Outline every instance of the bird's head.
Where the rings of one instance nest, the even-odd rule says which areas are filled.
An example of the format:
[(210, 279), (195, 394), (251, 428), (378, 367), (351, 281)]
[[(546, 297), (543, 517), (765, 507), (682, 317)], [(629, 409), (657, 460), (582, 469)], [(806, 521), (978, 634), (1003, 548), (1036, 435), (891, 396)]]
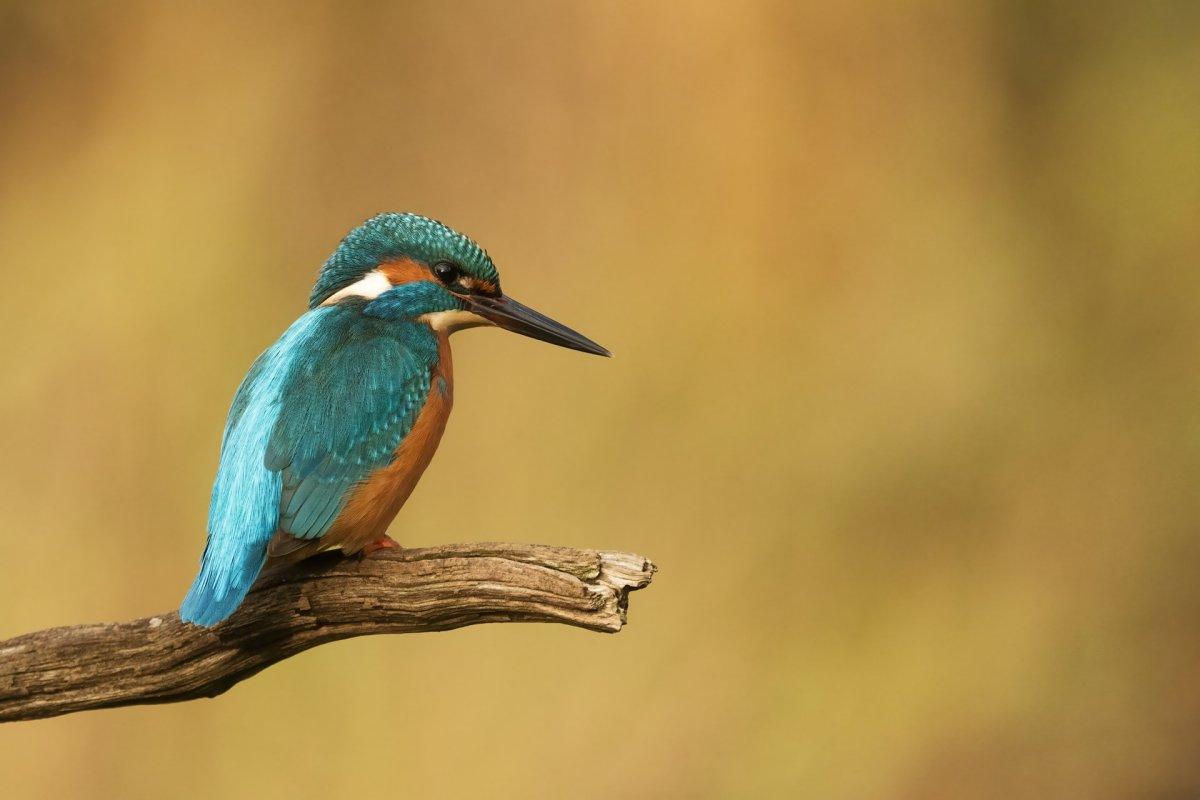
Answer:
[(599, 355), (611, 355), (606, 349), (573, 330), (508, 297), (501, 291), (498, 271), (487, 253), (468, 237), (435, 220), (411, 213), (387, 213), (376, 216), (349, 233), (323, 267), (310, 297), (310, 308), (333, 304), (354, 296), (372, 299), (386, 315), (424, 321), (437, 330), (451, 331), (484, 325), (495, 326), (564, 347)]

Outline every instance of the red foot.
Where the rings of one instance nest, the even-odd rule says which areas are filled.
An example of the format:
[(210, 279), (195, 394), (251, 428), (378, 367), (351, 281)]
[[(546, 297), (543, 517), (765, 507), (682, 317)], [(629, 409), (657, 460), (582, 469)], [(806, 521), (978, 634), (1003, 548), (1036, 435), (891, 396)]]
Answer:
[(401, 545), (386, 535), (377, 540), (366, 545), (359, 553), (360, 558), (367, 558), (378, 551), (388, 549), (400, 549)]

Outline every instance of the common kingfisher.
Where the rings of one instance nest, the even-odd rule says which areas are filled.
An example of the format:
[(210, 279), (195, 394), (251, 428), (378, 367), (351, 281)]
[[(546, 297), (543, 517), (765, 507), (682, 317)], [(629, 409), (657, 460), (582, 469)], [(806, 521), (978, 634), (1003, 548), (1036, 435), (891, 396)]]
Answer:
[(351, 554), (398, 546), (385, 533), (429, 464), (443, 433), (453, 401), (453, 375), (449, 335), (461, 329), (490, 325), (586, 353), (609, 356), (605, 347), (504, 295), (493, 259), (473, 240), (435, 220), (411, 213), (384, 213), (350, 232), (323, 266), (310, 296), (309, 308), (252, 366), (234, 396), (223, 433), (200, 571), (179, 609), (183, 621), (212, 627), (234, 613), (267, 563), (288, 564), (329, 549)]

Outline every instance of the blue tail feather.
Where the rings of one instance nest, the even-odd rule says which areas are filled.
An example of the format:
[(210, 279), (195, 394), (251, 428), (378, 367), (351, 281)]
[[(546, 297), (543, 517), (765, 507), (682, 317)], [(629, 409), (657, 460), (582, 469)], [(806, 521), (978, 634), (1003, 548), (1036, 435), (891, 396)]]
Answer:
[(264, 463), (279, 412), (280, 394), (299, 352), (298, 346), (322, 317), (323, 311), (313, 311), (300, 318), (255, 364), (237, 392), (223, 438), (220, 461), (209, 510), (208, 538), (199, 574), (179, 609), (182, 620), (210, 627), (231, 615), (246, 596), (266, 561), (268, 544), (279, 523), (282, 477)]
[(180, 616), (184, 621), (207, 627), (213, 626), (230, 616), (241, 604), (260, 572), (266, 560), (266, 547), (262, 546), (260, 553), (247, 548), (236, 555), (236, 563), (217, 566), (210, 558), (210, 548), (206, 548), (201, 570), (182, 603), (180, 609)]

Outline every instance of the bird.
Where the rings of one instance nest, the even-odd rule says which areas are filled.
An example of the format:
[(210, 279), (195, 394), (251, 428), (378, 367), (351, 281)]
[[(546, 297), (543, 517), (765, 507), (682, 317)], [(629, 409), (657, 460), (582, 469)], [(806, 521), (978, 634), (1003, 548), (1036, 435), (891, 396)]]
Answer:
[(438, 221), (415, 213), (382, 213), (349, 232), (321, 268), (305, 311), (253, 364), (235, 393), (222, 435), (218, 467), (210, 499), (206, 539), (198, 574), (179, 607), (182, 621), (209, 628), (233, 615), (266, 565), (288, 565), (330, 549), (364, 556), (397, 545), (386, 532), (429, 464), (442, 437), (453, 402), (453, 367), (448, 337), (459, 330), (490, 325), (567, 348), (606, 357), (612, 354), (590, 339), (509, 297), (501, 290), (499, 272), (489, 255), (475, 241)]

